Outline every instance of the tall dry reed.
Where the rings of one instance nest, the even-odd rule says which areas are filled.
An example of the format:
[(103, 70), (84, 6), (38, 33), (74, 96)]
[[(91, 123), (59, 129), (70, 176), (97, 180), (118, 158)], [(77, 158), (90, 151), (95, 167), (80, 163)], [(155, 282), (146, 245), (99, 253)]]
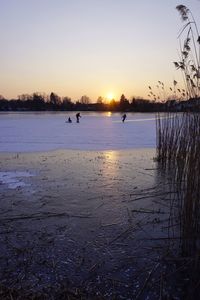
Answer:
[(181, 70), (183, 74), (184, 82), (187, 93), (188, 99), (192, 98), (196, 98), (200, 96), (200, 35), (198, 29), (197, 24), (191, 11), (191, 10), (184, 5), (178, 5), (176, 8), (180, 14), (181, 18), (185, 25), (181, 29), (178, 37), (179, 39), (179, 49), (180, 47), (179, 56), (179, 61), (174, 62), (176, 68)]
[(157, 158), (162, 167), (166, 172), (170, 172), (171, 182), (176, 193), (176, 206), (173, 198), (171, 209), (172, 211), (175, 206), (179, 222), (180, 238), (182, 250), (182, 254), (187, 255), (194, 253), (199, 248), (200, 232), (200, 114), (192, 112), (193, 113), (168, 113), (164, 119), (161, 115), (157, 116), (156, 130), (157, 134)]

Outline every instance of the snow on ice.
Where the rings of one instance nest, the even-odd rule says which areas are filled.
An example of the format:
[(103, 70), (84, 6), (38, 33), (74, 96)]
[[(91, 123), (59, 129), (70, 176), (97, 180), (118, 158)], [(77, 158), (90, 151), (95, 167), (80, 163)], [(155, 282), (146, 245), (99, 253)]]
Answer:
[[(80, 124), (76, 123), (75, 112), (54, 112), (22, 113), (7, 112), (5, 113), (0, 113), (0, 152), (26, 152), (45, 151), (61, 149), (88, 150), (117, 150), (139, 148), (154, 148), (156, 143), (155, 132), (155, 114), (151, 113), (127, 113), (127, 118), (125, 122), (121, 122), (121, 113), (111, 113), (81, 112)], [(72, 123), (66, 123), (69, 116), (72, 120)]]

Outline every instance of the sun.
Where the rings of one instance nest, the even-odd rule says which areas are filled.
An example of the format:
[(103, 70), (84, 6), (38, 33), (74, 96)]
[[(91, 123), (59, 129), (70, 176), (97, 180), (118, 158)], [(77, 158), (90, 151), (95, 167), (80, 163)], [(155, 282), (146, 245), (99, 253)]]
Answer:
[(110, 102), (111, 101), (114, 99), (114, 94), (112, 92), (108, 92), (110, 93), (107, 93), (106, 99)]

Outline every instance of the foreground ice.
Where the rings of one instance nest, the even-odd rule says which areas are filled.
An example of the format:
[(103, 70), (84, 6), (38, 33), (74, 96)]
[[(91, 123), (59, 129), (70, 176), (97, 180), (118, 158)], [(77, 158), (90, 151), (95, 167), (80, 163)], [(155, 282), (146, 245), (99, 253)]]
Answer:
[[(123, 124), (120, 113), (106, 113), (82, 112), (79, 125), (75, 121), (75, 112), (57, 113), (49, 113), (44, 112), (40, 113), (15, 113), (0, 113), (0, 152), (25, 152), (44, 151), (60, 149), (95, 150), (111, 150), (141, 148), (155, 148), (155, 114), (151, 113), (127, 113), (127, 119)], [(72, 120), (71, 124), (65, 122), (70, 115)]]
[(22, 187), (29, 186), (29, 184), (25, 183), (23, 180), (23, 178), (30, 177), (34, 175), (27, 171), (9, 171), (1, 172), (0, 170), (0, 184), (4, 184), (8, 185), (8, 188), (13, 189), (19, 188)]

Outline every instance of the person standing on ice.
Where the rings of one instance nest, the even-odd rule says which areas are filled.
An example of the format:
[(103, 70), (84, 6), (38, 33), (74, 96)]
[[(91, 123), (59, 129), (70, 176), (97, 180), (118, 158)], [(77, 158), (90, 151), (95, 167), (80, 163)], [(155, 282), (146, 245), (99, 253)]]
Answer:
[(124, 122), (127, 116), (126, 114), (123, 114), (122, 118), (122, 122)]
[(81, 116), (80, 113), (77, 113), (76, 116), (76, 122), (79, 123), (79, 120)]

